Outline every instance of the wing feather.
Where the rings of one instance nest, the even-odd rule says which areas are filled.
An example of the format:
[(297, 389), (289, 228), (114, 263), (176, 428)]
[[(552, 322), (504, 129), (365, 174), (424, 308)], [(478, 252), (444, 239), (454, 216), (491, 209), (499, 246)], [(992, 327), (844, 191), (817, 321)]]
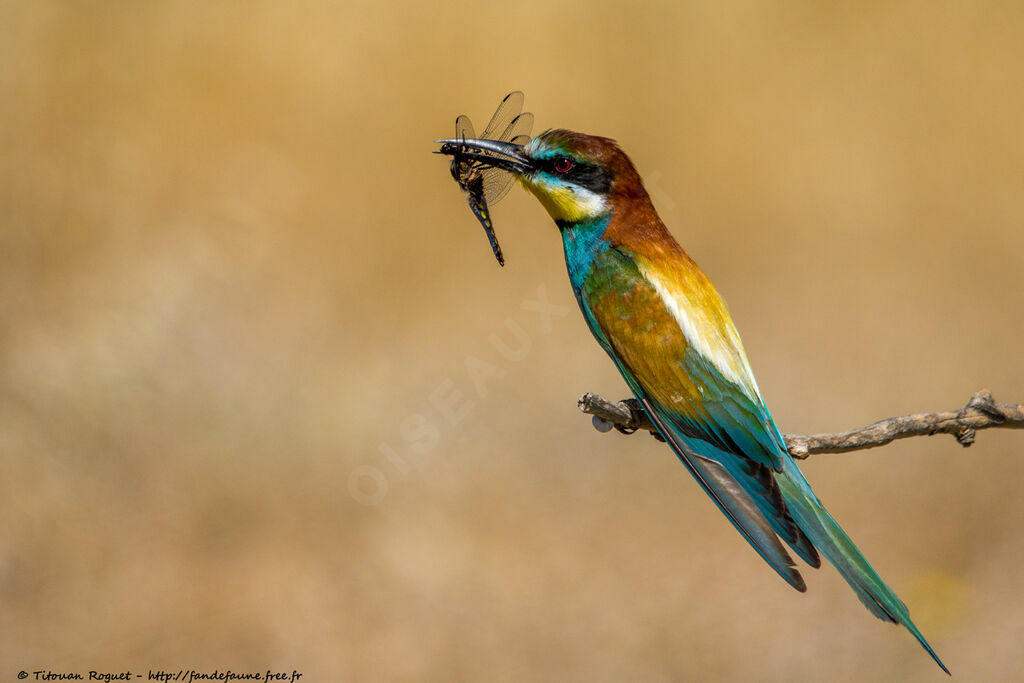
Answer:
[[(789, 580), (787, 565), (760, 532), (767, 528), (791, 545), (804, 560), (815, 567), (821, 564), (816, 552), (791, 517), (772, 473), (779, 456), (775, 442), (763, 433), (774, 427), (742, 389), (721, 377), (714, 365), (703, 361), (664, 301), (663, 293), (638, 270), (631, 258), (610, 248), (598, 257), (601, 276), (588, 280), (579, 301), (589, 324), (639, 398), (646, 401), (666, 429), (661, 430), (675, 452), (739, 530), (775, 570)], [(646, 329), (638, 330), (634, 314), (646, 320)], [(757, 515), (750, 515), (749, 506), (756, 508)]]

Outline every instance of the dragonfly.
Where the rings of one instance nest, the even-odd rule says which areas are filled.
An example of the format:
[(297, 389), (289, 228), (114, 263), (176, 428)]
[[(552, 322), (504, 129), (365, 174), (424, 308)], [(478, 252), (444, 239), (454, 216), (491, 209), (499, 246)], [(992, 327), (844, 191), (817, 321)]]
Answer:
[[(450, 167), (451, 174), (467, 197), (467, 203), (484, 229), (495, 257), (499, 264), (504, 267), (504, 257), (496, 236), (490, 216), (489, 206), (497, 202), (506, 195), (515, 178), (508, 172), (488, 165), (485, 161), (464, 156), (462, 146), (457, 142), (445, 142), (438, 153), (452, 155)], [(499, 105), (479, 138), (524, 145), (529, 141), (534, 119), (533, 113), (522, 112), (524, 96), (520, 90), (508, 94)], [(455, 140), (476, 139), (473, 125), (469, 117), (463, 114), (457, 117)]]

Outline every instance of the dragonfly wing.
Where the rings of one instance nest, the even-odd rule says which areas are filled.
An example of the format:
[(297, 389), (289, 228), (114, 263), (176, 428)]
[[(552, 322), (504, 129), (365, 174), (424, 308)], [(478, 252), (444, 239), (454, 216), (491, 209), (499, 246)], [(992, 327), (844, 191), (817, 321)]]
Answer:
[(501, 141), (512, 141), (520, 137), (525, 136), (528, 138), (531, 132), (534, 121), (534, 115), (529, 112), (524, 112), (513, 119), (504, 130), (498, 140)]
[(493, 168), (485, 168), (479, 171), (483, 179), (483, 192), (488, 203), (493, 205), (505, 196), (513, 184), (514, 178), (510, 173), (501, 169)]
[(463, 114), (457, 117), (456, 122), (456, 133), (455, 138), (464, 140), (467, 139), (473, 139), (476, 137), (473, 125), (469, 117)]
[[(461, 147), (453, 154), (450, 166), (450, 171), (452, 176), (464, 191), (469, 191), (467, 183), (473, 162), (465, 159), (461, 153)], [(463, 114), (457, 117), (455, 126), (456, 130), (455, 138), (463, 140), (475, 138), (475, 131), (472, 123), (468, 116)]]
[[(484, 169), (482, 173), (484, 180), (484, 193), (489, 203), (494, 204), (505, 196), (511, 187), (513, 179), (512, 175), (499, 169)], [(529, 112), (523, 112), (510, 121), (497, 139), (501, 141), (510, 141), (516, 144), (524, 144), (529, 140), (534, 120), (533, 114)]]
[(524, 96), (521, 91), (514, 91), (506, 96), (499, 105), (497, 109), (481, 135), (481, 139), (495, 139), (494, 135), (505, 130), (511, 122), (514, 119), (519, 115), (522, 110)]

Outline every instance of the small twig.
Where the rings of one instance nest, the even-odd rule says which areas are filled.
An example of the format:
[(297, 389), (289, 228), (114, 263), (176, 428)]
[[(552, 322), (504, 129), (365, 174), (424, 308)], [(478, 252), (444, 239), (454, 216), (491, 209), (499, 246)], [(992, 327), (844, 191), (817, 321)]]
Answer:
[[(996, 427), (1024, 429), (1024, 405), (997, 403), (989, 391), (984, 389), (976, 392), (962, 409), (955, 411), (924, 413), (888, 418), (864, 427), (840, 433), (807, 435), (784, 435), (788, 450), (794, 458), (803, 459), (811, 455), (823, 453), (839, 453), (871, 448), (885, 445), (897, 439), (943, 433), (952, 434), (963, 447), (973, 444), (977, 430)], [(593, 416), (593, 424), (599, 431), (606, 432), (613, 427), (626, 435), (641, 429), (649, 430), (656, 438), (662, 439), (642, 407), (635, 399), (613, 402), (593, 393), (584, 393), (577, 402), (581, 411)]]

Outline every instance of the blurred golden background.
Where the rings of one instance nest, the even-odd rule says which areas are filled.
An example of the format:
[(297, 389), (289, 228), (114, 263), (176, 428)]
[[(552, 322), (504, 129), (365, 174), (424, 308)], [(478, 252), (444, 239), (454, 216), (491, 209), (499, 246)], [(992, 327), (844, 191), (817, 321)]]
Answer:
[[(645, 177), (663, 218), (728, 299), (767, 400), (784, 432), (839, 431), (900, 413), (957, 408), (984, 385), (1001, 401), (1024, 401), (1024, 7), (1018, 3), (729, 4), (252, 2), (68, 3), (3, 1), (0, 11), (0, 530), (0, 653), (5, 680), (19, 669), (299, 669), (307, 680), (938, 680), (943, 675), (906, 632), (873, 619), (832, 569), (807, 570), (808, 594), (794, 593), (749, 549), (664, 446), (645, 436), (599, 435), (574, 405), (585, 389), (624, 398), (625, 386), (587, 331), (569, 291), (556, 230), (535, 199), (516, 189), (493, 213), (508, 265), (499, 270), (443, 159), (429, 154), (464, 112), (481, 128), (505, 92), (522, 88), (539, 130), (559, 126), (618, 138)], [(948, 437), (909, 439), (872, 452), (814, 457), (804, 468), (820, 496), (898, 593), (958, 680), (1009, 680), (1024, 665), (1024, 434), (993, 429), (966, 451)]]

